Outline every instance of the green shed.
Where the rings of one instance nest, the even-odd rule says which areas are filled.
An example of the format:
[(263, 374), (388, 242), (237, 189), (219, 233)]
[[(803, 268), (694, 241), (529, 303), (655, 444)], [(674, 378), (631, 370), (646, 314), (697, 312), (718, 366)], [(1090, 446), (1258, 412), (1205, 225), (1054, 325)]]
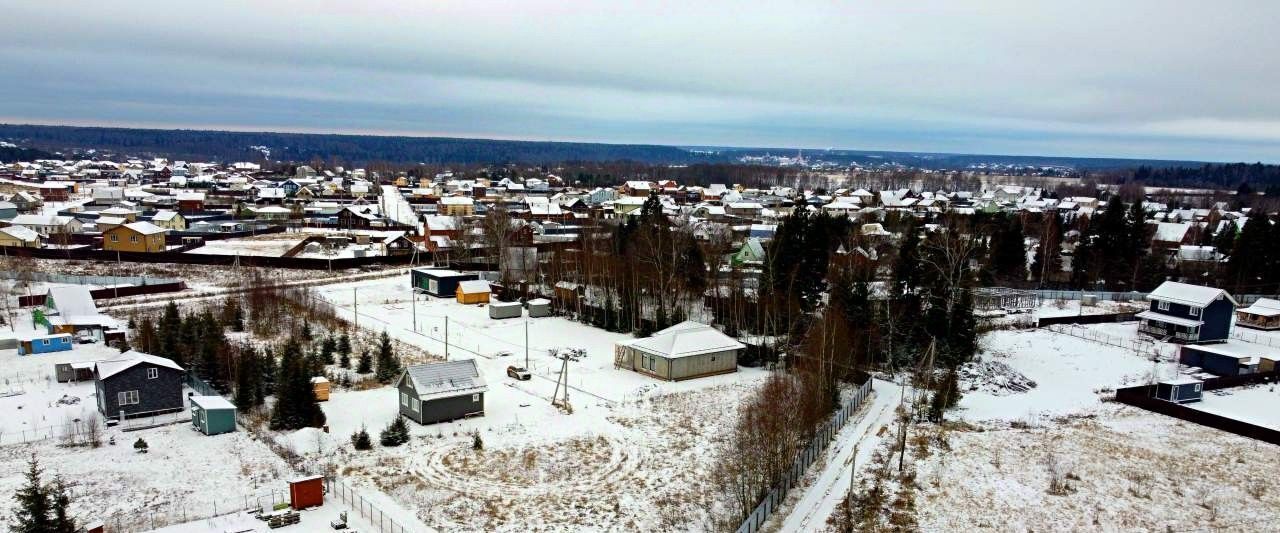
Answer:
[(192, 424), (198, 430), (207, 435), (214, 435), (235, 431), (236, 421), (235, 415), (236, 409), (234, 405), (221, 396), (191, 396), (190, 400), (191, 404)]

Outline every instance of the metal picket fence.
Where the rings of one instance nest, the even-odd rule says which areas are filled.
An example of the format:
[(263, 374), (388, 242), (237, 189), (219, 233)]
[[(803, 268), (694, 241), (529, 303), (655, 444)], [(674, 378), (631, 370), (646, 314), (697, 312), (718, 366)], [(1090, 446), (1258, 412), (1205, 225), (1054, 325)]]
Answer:
[(784, 500), (788, 492), (805, 474), (808, 468), (819, 459), (835, 437), (871, 393), (873, 380), (869, 378), (860, 386), (851, 399), (835, 413), (831, 419), (819, 429), (808, 445), (800, 452), (789, 468), (736, 530), (736, 533), (756, 533)]
[(1230, 336), (1235, 339), (1254, 344), (1264, 345), (1273, 348), (1280, 348), (1280, 338), (1262, 335), (1256, 332), (1246, 331), (1242, 331), (1240, 327), (1236, 327), (1232, 329)]
[(379, 533), (403, 533), (410, 532), (410, 529), (398, 523), (375, 505), (360, 494), (335, 477), (325, 477), (325, 483), (326, 497), (336, 497), (341, 503), (345, 504), (369, 522), (372, 527), (376, 527)]

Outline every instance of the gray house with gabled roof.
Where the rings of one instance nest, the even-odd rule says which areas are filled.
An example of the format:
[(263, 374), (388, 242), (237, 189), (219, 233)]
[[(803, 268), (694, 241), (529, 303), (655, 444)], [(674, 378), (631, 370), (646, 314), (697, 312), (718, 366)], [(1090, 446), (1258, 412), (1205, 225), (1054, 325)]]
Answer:
[(99, 412), (106, 418), (145, 416), (184, 410), (185, 406), (182, 390), (185, 373), (183, 368), (170, 359), (134, 351), (121, 354), (121, 359), (97, 362), (94, 369), (95, 388)]
[(475, 416), (482, 416), (484, 412), (484, 396), (488, 388), (474, 360), (468, 359), (409, 366), (397, 381), (396, 386), (399, 392), (399, 410), (400, 414), (421, 424), (431, 424)]

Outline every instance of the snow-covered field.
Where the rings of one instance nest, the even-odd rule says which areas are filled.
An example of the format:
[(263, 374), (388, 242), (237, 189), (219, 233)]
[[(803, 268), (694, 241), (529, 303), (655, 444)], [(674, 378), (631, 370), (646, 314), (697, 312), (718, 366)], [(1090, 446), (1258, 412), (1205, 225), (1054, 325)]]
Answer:
[(1207, 391), (1202, 395), (1202, 401), (1185, 404), (1187, 407), (1273, 429), (1280, 430), (1280, 392), (1274, 384), (1268, 384)]
[(306, 237), (295, 234), (272, 234), (256, 238), (234, 239), (207, 241), (205, 245), (186, 252), (191, 254), (259, 256), (279, 257), (302, 241)]
[[(741, 395), (765, 376), (765, 372), (746, 368), (737, 373), (674, 383), (662, 382), (612, 366), (614, 342), (628, 337), (560, 318), (491, 320), (485, 306), (464, 306), (450, 299), (418, 299), (415, 328), (407, 276), (320, 288), (320, 293), (335, 303), (344, 317), (352, 319), (358, 301), (359, 324), (443, 356), (446, 320), (448, 316), (449, 358), (475, 358), (488, 386), (484, 417), (423, 427), (410, 423), (413, 440), (403, 447), (356, 453), (349, 445), (349, 434), (365, 425), (373, 436), (397, 415), (397, 393), (391, 388), (335, 393), (323, 406), (329, 418), (330, 435), (306, 429), (289, 437), (297, 449), (333, 458), (341, 473), (362, 487), (384, 491), (430, 526), (449, 531), (636, 530), (707, 530), (710, 449)], [(571, 415), (550, 405), (560, 364), (547, 351), (559, 347), (584, 348), (587, 357), (569, 365)], [(528, 324), (530, 381), (517, 382), (505, 376), (507, 365), (524, 365), (525, 320)], [(485, 449), (473, 450), (471, 432), (479, 432)]]

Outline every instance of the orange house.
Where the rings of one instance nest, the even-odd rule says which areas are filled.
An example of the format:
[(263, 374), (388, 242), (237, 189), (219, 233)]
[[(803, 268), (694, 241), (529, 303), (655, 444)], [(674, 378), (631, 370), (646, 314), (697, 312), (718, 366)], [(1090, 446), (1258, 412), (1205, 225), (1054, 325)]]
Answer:
[(166, 251), (165, 236), (168, 230), (155, 225), (149, 222), (135, 222), (114, 227), (103, 232), (103, 249), (108, 251), (156, 253)]
[(458, 303), (467, 304), (473, 304), (488, 303), (490, 299), (490, 287), (487, 281), (480, 280), (459, 281), (456, 293), (456, 298)]

